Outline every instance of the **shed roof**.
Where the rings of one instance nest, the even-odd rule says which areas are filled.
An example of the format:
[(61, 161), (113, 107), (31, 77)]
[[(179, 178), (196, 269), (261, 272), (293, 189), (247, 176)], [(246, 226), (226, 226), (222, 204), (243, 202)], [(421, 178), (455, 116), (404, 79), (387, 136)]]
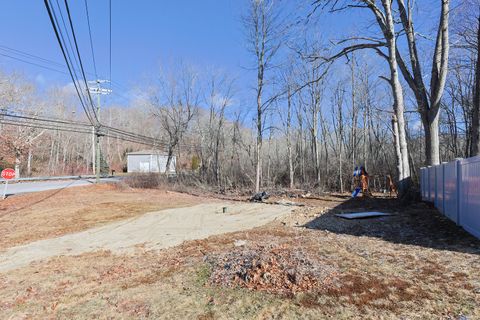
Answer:
[(131, 152), (127, 153), (127, 155), (166, 155), (164, 156), (168, 155), (164, 152), (157, 150), (145, 150), (141, 151)]

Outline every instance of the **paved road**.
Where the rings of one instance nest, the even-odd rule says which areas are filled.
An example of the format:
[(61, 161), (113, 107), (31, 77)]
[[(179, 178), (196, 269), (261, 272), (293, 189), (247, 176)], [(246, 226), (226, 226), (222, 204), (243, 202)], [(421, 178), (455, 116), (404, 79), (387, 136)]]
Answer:
[[(7, 195), (12, 195), (16, 194), (36, 192), (50, 190), (60, 189), (73, 187), (80, 186), (90, 185), (95, 183), (95, 179), (78, 179), (74, 180), (47, 181), (31, 182), (9, 183), (7, 189)], [(118, 178), (102, 178), (100, 182), (113, 182), (118, 181)], [(0, 184), (0, 200), (4, 189), (4, 184)]]

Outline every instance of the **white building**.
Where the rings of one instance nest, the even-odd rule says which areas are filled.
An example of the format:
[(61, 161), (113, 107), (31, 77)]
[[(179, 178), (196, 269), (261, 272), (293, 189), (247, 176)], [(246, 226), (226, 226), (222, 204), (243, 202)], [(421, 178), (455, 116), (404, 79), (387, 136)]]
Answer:
[[(158, 151), (152, 150), (133, 152), (127, 154), (127, 172), (157, 172), (164, 173), (165, 171), (167, 160), (167, 155)], [(170, 167), (167, 173), (175, 173), (176, 161), (176, 157), (172, 156)]]

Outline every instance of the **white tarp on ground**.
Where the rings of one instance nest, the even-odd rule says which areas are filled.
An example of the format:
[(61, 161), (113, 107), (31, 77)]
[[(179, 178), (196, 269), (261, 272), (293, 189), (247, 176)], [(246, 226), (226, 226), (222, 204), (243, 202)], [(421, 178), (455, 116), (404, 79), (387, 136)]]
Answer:
[(370, 218), (384, 216), (389, 216), (393, 215), (391, 213), (375, 212), (357, 212), (353, 213), (347, 213), (335, 214), (336, 216), (347, 219), (355, 219)]

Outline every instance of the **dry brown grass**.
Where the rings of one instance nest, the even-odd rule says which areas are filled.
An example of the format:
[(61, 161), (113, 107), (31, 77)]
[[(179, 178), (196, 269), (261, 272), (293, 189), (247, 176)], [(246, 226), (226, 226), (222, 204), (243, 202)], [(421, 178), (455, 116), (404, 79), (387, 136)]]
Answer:
[(170, 208), (181, 207), (201, 203), (202, 199), (184, 194), (162, 190), (141, 190), (115, 186), (110, 184), (102, 184), (83, 187), (78, 187), (20, 195), (8, 198), (0, 203), (0, 250), (32, 241), (54, 237), (83, 230), (110, 222), (133, 217), (152, 211)]
[[(433, 219), (428, 208), (415, 207), (411, 208), (396, 208), (399, 216), (387, 219), (354, 222), (319, 216), (319, 222), (324, 224), (322, 229), (292, 227), (295, 221), (302, 221), (317, 209), (300, 209), (287, 220), (252, 230), (187, 242), (177, 247), (157, 252), (146, 251), (140, 245), (134, 255), (115, 255), (109, 252), (94, 252), (75, 257), (59, 257), (0, 275), (0, 318), (31, 319), (117, 319), (310, 319), (457, 319), (461, 314), (470, 319), (480, 319), (480, 260), (479, 241), (467, 236), (450, 225)], [(328, 263), (339, 275), (333, 285), (288, 297), (240, 288), (232, 288), (209, 284), (211, 273), (206, 257), (239, 251), (233, 244), (236, 239), (247, 240), (245, 250), (251, 250), (260, 246), (279, 246), (293, 252), (305, 251), (312, 263)], [(399, 229), (411, 229), (413, 221), (418, 226), (414, 228), (418, 237), (410, 239), (410, 233), (394, 232)], [(427, 231), (433, 225), (437, 226), (435, 230)], [(388, 231), (382, 237), (377, 233)]]

